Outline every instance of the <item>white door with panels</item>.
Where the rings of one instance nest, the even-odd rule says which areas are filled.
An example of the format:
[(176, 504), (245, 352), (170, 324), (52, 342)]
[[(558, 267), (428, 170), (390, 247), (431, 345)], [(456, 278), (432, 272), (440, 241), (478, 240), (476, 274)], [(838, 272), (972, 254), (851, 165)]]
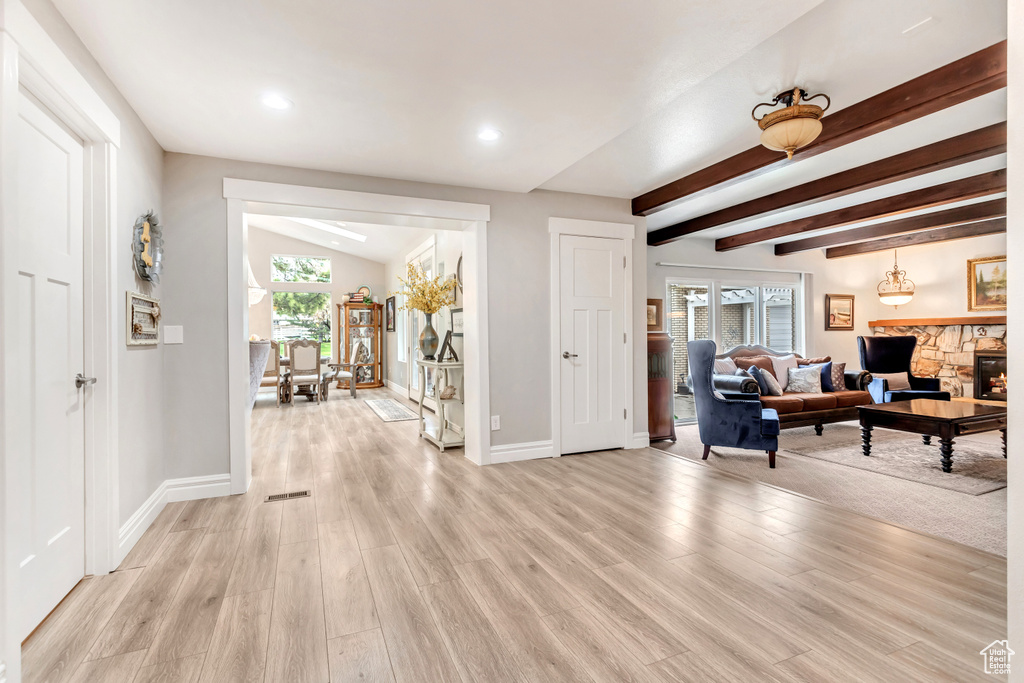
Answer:
[(559, 239), (560, 345), (555, 351), (560, 354), (560, 453), (564, 454), (625, 447), (625, 336), (624, 307), (625, 269), (623, 240), (569, 235), (561, 235)]
[(20, 567), (20, 638), (26, 637), (83, 577), (85, 564), (84, 461), (84, 402), (91, 393), (87, 378), (75, 376), (83, 371), (83, 145), (28, 94), (19, 93), (17, 129), (17, 184), (16, 245), (13, 265), (18, 326), (12, 386), (20, 388), (21, 395), (9, 398), (18, 419), (12, 424), (14, 477), (19, 499), (14, 502), (19, 514), (19, 536), (13, 540)]

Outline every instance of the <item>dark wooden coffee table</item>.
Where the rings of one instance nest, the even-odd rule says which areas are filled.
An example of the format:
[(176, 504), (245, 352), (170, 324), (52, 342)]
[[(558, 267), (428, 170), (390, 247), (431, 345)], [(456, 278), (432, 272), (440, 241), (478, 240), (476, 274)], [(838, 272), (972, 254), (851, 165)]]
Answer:
[(1007, 454), (1006, 448), (1007, 408), (966, 402), (955, 402), (926, 399), (915, 400), (864, 406), (858, 406), (862, 435), (862, 449), (865, 456), (871, 456), (871, 435), (873, 427), (879, 427), (920, 434), (925, 444), (930, 444), (932, 435), (940, 438), (940, 454), (943, 472), (951, 473), (954, 437), (996, 430), (1002, 431), (1002, 452), (1004, 459)]

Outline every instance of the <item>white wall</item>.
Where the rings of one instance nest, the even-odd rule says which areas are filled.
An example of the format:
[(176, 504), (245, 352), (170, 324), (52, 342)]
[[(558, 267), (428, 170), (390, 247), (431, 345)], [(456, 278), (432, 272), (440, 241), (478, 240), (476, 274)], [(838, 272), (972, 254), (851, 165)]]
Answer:
[[(185, 344), (165, 349), (166, 414), (170, 477), (218, 474), (228, 471), (228, 431), (226, 308), (226, 203), (222, 195), (222, 178), (227, 177), (486, 204), (491, 206), (491, 220), (488, 226), (488, 274), (491, 375), (491, 413), (501, 416), (502, 429), (491, 434), (492, 445), (550, 440), (549, 234), (548, 219), (553, 216), (636, 224), (638, 237), (634, 244), (635, 339), (642, 340), (646, 273), (644, 234), (645, 219), (632, 217), (628, 200), (544, 191), (519, 194), (366, 177), (170, 153), (165, 156), (164, 177), (165, 221), (178, 235), (166, 245), (168, 262), (182, 265), (168, 270), (164, 308), (165, 323), (185, 325)], [(646, 432), (646, 355), (643, 344), (638, 344), (634, 359), (635, 377), (633, 407), (636, 432)], [(196, 391), (195, 377), (203, 377), (202, 391)]]
[[(116, 211), (119, 233), (115, 243), (119, 252), (114, 261), (117, 268), (116, 286), (119, 291), (117, 316), (120, 321), (125, 319), (125, 291), (134, 290), (158, 297), (163, 296), (164, 288), (141, 283), (132, 269), (131, 236), (135, 219), (150, 209), (155, 209), (165, 230), (164, 239), (172, 241), (176, 238), (173, 226), (166, 223), (162, 210), (162, 183), (163, 151), (125, 99), (121, 95), (49, 0), (22, 0), (26, 7), (121, 121), (121, 145), (117, 153)], [(123, 524), (156, 489), (164, 479), (163, 364), (163, 347), (126, 347), (124, 324), (118, 326), (121, 337), (118, 344), (119, 390), (119, 520)], [(165, 262), (165, 268), (173, 269), (181, 266), (170, 259)]]
[[(271, 339), (272, 292), (277, 291), (310, 292), (326, 292), (332, 294), (331, 306), (332, 324), (331, 332), (332, 350), (337, 348), (338, 313), (337, 304), (342, 303), (342, 295), (351, 293), (363, 285), (369, 286), (373, 295), (382, 303), (386, 297), (384, 290), (384, 264), (327, 248), (308, 242), (250, 226), (248, 248), (250, 265), (259, 284), (267, 290), (267, 295), (256, 305), (249, 307), (249, 334), (256, 334), (265, 339)], [(271, 259), (272, 255), (315, 256), (331, 260), (332, 281), (328, 283), (276, 283), (271, 281)]]
[[(665, 278), (681, 276), (682, 269), (656, 266), (660, 262), (766, 270), (766, 279), (773, 270), (804, 272), (807, 311), (805, 355), (814, 356), (829, 355), (853, 369), (859, 367), (856, 336), (872, 334), (867, 322), (878, 319), (977, 316), (993, 315), (991, 312), (968, 313), (967, 308), (967, 258), (1007, 254), (1006, 235), (995, 235), (950, 242), (917, 246), (899, 251), (899, 265), (917, 285), (917, 293), (911, 303), (894, 310), (878, 301), (876, 287), (893, 265), (893, 251), (888, 251), (837, 259), (825, 259), (823, 249), (776, 257), (770, 245), (757, 245), (722, 253), (714, 251), (714, 240), (691, 237), (648, 250), (648, 297), (665, 298)], [(824, 294), (855, 294), (855, 329), (851, 331), (825, 331), (824, 326)]]

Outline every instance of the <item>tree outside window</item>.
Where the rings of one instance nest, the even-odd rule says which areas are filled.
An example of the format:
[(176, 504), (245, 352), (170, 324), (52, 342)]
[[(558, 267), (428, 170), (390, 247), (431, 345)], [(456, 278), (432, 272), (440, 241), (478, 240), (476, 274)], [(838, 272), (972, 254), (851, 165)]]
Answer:
[(271, 282), (311, 283), (331, 283), (331, 262), (329, 258), (273, 255), (271, 259)]
[[(331, 356), (331, 297), (329, 293), (300, 292), (283, 292), (279, 291), (272, 294), (273, 309), (272, 326), (272, 338), (276, 341), (285, 342), (301, 339), (314, 339), (321, 343), (321, 355)], [(282, 355), (285, 347), (282, 343)]]

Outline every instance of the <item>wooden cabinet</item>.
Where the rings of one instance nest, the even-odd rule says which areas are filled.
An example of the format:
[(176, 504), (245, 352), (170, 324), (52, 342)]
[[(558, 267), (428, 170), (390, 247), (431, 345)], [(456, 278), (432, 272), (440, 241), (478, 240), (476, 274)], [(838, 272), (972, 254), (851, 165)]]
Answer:
[[(382, 351), (382, 333), (383, 305), (371, 303), (338, 303), (338, 329), (336, 335), (337, 357), (341, 363), (353, 363), (352, 372), (358, 388), (373, 388), (383, 386)], [(341, 389), (348, 380), (339, 380), (337, 387)]]
[(672, 344), (673, 340), (666, 332), (648, 332), (648, 428), (651, 441), (662, 440), (676, 440), (675, 429)]

